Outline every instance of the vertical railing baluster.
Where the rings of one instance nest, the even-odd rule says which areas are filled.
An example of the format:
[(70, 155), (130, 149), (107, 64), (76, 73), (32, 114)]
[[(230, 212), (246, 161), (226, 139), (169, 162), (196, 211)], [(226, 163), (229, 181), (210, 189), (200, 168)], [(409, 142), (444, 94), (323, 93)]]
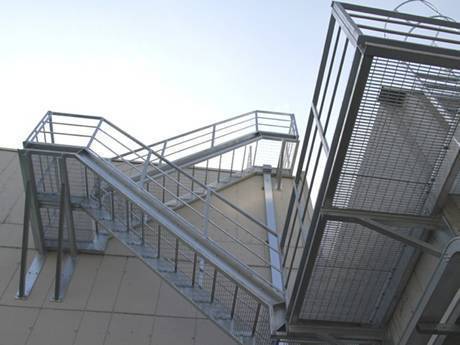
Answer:
[(211, 304), (212, 303), (214, 302), (215, 292), (217, 276), (217, 268), (214, 268), (214, 270), (212, 286), (210, 300)]
[(194, 191), (194, 186), (195, 170), (195, 165), (193, 165), (192, 168), (192, 175), (193, 179), (191, 181), (191, 190), (193, 194)]
[(161, 253), (160, 249), (161, 247), (161, 226), (162, 225), (158, 224), (158, 234), (157, 251), (157, 258), (159, 258)]
[(130, 219), (129, 208), (129, 202), (127, 198), (125, 203), (126, 213), (126, 231), (129, 232), (130, 228), (130, 221), (129, 217)]
[(174, 267), (174, 272), (177, 272), (178, 268), (178, 261), (179, 245), (179, 240), (180, 239), (176, 238), (175, 250)]
[(208, 177), (208, 172), (209, 162), (209, 158), (206, 162), (205, 177), (204, 184), (207, 185)]
[(197, 254), (198, 253), (194, 252), (193, 264), (192, 277), (192, 287), (196, 286), (195, 285), (196, 268), (197, 264)]
[(258, 142), (260, 141), (256, 141), (255, 146), (253, 160), (253, 164), (255, 167), (256, 163), (256, 158), (258, 146)]
[(144, 245), (145, 243), (145, 215), (143, 211), (141, 209), (141, 218), (140, 216), (141, 222), (141, 244)]
[(261, 305), (262, 304), (258, 303), (254, 320), (254, 324), (253, 324), (251, 336), (255, 336), (254, 335), (256, 331), (258, 321), (261, 307)]
[(235, 288), (233, 298), (231, 311), (230, 318), (232, 319), (234, 318), (234, 314), (235, 312), (237, 299), (238, 291), (239, 288), (238, 285), (235, 285)]
[(85, 165), (84, 170), (85, 187), (86, 198), (89, 199), (89, 191), (88, 174), (88, 170), (86, 166)]
[(177, 183), (176, 192), (176, 196), (179, 197), (180, 193), (180, 173), (178, 169), (177, 171)]
[(113, 189), (110, 190), (110, 194), (111, 210), (111, 220), (114, 221), (115, 219), (115, 206), (114, 197), (114, 193)]
[(241, 177), (244, 169), (244, 165), (246, 157), (246, 154), (247, 146), (248, 145), (244, 146), (243, 159), (242, 161), (241, 172), (240, 171)]
[(220, 180), (221, 170), (222, 154), (219, 157), (219, 163), (218, 170), (217, 181), (219, 184)]
[(233, 171), (234, 159), (235, 153), (235, 149), (233, 149), (232, 153), (231, 164), (230, 173), (230, 177), (232, 177)]
[(165, 185), (166, 181), (165, 179), (165, 175), (163, 175), (162, 178), (162, 201), (164, 204), (165, 200)]

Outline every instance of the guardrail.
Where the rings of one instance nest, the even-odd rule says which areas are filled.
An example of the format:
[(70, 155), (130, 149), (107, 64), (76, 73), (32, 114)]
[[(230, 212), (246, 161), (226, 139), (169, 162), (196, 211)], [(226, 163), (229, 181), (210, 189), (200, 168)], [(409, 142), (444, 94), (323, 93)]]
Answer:
[[(114, 167), (130, 178), (126, 173), (127, 166), (137, 174), (141, 174), (141, 179), (137, 182), (138, 188), (142, 189), (165, 203), (170, 200), (174, 200), (183, 205), (182, 209), (187, 210), (181, 214), (176, 212), (177, 216), (190, 223), (195, 230), (207, 239), (216, 243), (229, 253), (238, 262), (247, 266), (271, 267), (279, 271), (278, 267), (273, 267), (267, 255), (269, 249), (280, 254), (279, 249), (269, 245), (265, 240), (267, 236), (259, 233), (269, 233), (277, 236), (276, 232), (267, 227), (263, 222), (255, 218), (203, 183), (187, 172), (102, 117), (48, 112), (27, 138), (26, 143), (44, 143), (76, 146), (76, 148), (85, 149)], [(253, 269), (255, 275), (271, 284), (270, 279), (262, 273)], [(126, 152), (137, 157), (135, 161), (126, 159), (121, 155)], [(161, 177), (162, 183), (156, 178), (152, 178), (146, 171), (153, 171)], [(198, 186), (202, 192), (199, 192), (189, 186)], [(118, 157), (117, 162), (106, 157)], [(189, 195), (191, 201), (187, 201), (184, 195)], [(145, 188), (149, 185), (156, 188)], [(161, 164), (156, 163), (161, 160)], [(183, 215), (188, 212), (188, 216)]]
[[(266, 133), (283, 134), (289, 137), (298, 138), (298, 132), (294, 116), (294, 114), (259, 110), (246, 113), (193, 130), (149, 145), (148, 147), (159, 153), (163, 157), (168, 158), (171, 162), (203, 150), (211, 149), (225, 142), (231, 141), (251, 133)], [(120, 156), (125, 157), (130, 155), (130, 152), (125, 152)]]

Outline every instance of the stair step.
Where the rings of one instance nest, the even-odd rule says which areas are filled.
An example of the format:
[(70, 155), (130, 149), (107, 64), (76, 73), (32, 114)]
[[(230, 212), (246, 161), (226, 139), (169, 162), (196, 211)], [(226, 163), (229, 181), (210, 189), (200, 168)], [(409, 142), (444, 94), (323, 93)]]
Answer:
[[(107, 167), (87, 154), (81, 159), (100, 176), (106, 176), (113, 188), (117, 205), (115, 213), (109, 212), (113, 207), (113, 199), (102, 199), (102, 203), (91, 199), (84, 200), (79, 204), (89, 215), (134, 253), (147, 265), (226, 332), (243, 345), (270, 344), (270, 335), (249, 332), (257, 319), (267, 323), (254, 310), (263, 307), (263, 312), (267, 313), (271, 307), (282, 301), (282, 296), (261, 285), (259, 281), (250, 279), (245, 267), (238, 267), (210, 243), (202, 241), (196, 234), (195, 229), (172, 217), (173, 213), (164, 205), (158, 205), (162, 200), (154, 200), (152, 196), (110, 170), (112, 167)], [(161, 238), (158, 225), (142, 228), (146, 235), (144, 244), (141, 237), (140, 218), (133, 217), (127, 226), (125, 203), (139, 207), (148, 217), (148, 225), (153, 220), (161, 226)], [(201, 270), (201, 261), (205, 266), (206, 270)], [(223, 301), (218, 300), (225, 297)], [(253, 305), (251, 310), (249, 304)], [(245, 303), (250, 303), (245, 307)]]

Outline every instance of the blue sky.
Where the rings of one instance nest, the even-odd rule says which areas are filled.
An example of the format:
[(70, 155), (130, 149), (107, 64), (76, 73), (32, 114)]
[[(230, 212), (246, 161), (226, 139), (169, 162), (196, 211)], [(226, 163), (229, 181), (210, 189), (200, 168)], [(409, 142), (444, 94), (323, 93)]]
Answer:
[[(330, 1), (250, 1), (79, 1), (0, 1), (0, 110), (3, 126), (0, 146), (16, 148), (47, 110), (88, 114), (103, 115), (147, 144), (206, 124), (255, 109), (295, 112), (301, 130), (306, 122), (306, 110), (309, 106), (330, 13)], [(444, 13), (455, 17), (460, 8), (455, 0), (431, 1)], [(354, 2), (374, 7), (393, 9), (400, 1), (369, 0)]]

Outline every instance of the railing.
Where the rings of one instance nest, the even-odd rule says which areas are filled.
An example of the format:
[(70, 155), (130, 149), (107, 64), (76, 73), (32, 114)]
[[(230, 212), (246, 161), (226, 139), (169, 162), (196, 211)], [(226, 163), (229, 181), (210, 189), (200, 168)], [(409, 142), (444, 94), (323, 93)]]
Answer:
[[(153, 150), (108, 121), (101, 117), (56, 113), (49, 112), (40, 122), (25, 142), (32, 143), (36, 142), (42, 143), (77, 146), (87, 150), (117, 169), (126, 176), (126, 166), (137, 174), (141, 174), (141, 179), (137, 182), (137, 186), (165, 203), (172, 200), (184, 206), (175, 214), (190, 224), (192, 228), (202, 236), (217, 244), (224, 249), (238, 262), (247, 266), (252, 266), (255, 275), (271, 284), (269, 275), (256, 271), (253, 267), (259, 267), (259, 271), (267, 268), (280, 269), (271, 265), (267, 255), (269, 250), (279, 253), (279, 248), (272, 247), (265, 241), (267, 232), (277, 236), (277, 234), (263, 223), (246, 212), (206, 185)], [(126, 159), (120, 154), (127, 152), (137, 157), (135, 161)], [(151, 177), (146, 171), (154, 171), (157, 177)], [(106, 157), (118, 157), (117, 162)], [(191, 201), (187, 201), (184, 195), (189, 195)]]
[[(283, 134), (294, 138), (298, 138), (298, 132), (294, 116), (294, 114), (256, 110), (222, 121), (157, 142), (147, 146), (157, 152), (163, 157), (173, 161), (189, 156), (197, 152), (214, 148), (222, 144), (249, 134), (263, 132), (268, 133)], [(125, 152), (120, 157), (130, 158), (134, 160), (138, 159), (129, 152)]]

